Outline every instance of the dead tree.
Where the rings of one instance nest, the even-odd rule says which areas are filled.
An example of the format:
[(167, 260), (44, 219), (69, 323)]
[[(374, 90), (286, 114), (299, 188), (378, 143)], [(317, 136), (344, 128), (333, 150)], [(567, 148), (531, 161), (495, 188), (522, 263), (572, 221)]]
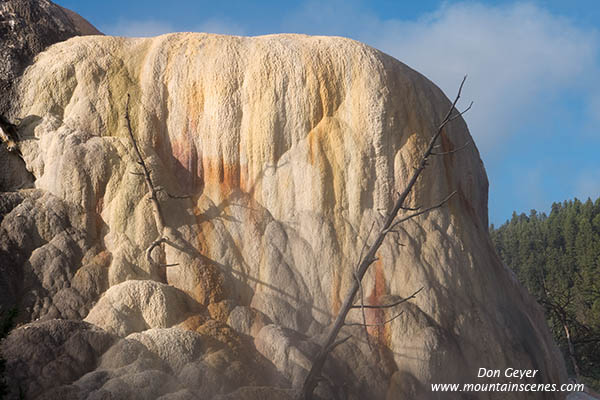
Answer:
[[(422, 289), (418, 289), (411, 296), (391, 304), (379, 305), (364, 305), (362, 293), (362, 281), (369, 268), (377, 259), (376, 254), (389, 232), (396, 232), (400, 224), (438, 208), (447, 203), (456, 191), (451, 193), (437, 204), (423, 209), (419, 207), (410, 207), (405, 204), (407, 198), (412, 191), (418, 179), (427, 166), (431, 156), (443, 155), (456, 152), (466, 147), (470, 142), (454, 150), (446, 152), (434, 152), (437, 141), (446, 125), (462, 115), (470, 109), (472, 104), (462, 112), (456, 111), (456, 105), (460, 97), (466, 76), (462, 80), (455, 100), (431, 139), (405, 189), (398, 193), (398, 198), (394, 206), (388, 214), (374, 241), (364, 256), (361, 251), (359, 263), (354, 273), (354, 283), (348, 292), (324, 343), (314, 359), (312, 366), (305, 380), (300, 393), (300, 399), (307, 400), (312, 400), (313, 393), (319, 382), (323, 380), (322, 371), (329, 354), (339, 345), (347, 341), (351, 336), (337, 340), (338, 335), (343, 326), (358, 325), (365, 327), (373, 325), (384, 325), (397, 318), (400, 314), (380, 324), (367, 324), (364, 309), (369, 308), (381, 309), (394, 307), (415, 297)], [(363, 323), (346, 323), (347, 314), (353, 309), (362, 309)], [(411, 213), (407, 215), (397, 219), (400, 210)], [(361, 293), (360, 304), (355, 304), (359, 290)]]
[(0, 114), (0, 141), (4, 142), (8, 151), (20, 155), (20, 152), (17, 144), (20, 140), (18, 132), (18, 126), (10, 122), (7, 118)]
[(154, 267), (159, 266), (167, 267), (179, 265), (177, 264), (162, 264), (155, 261), (152, 256), (153, 250), (163, 244), (172, 245), (165, 230), (165, 221), (161, 206), (159, 199), (159, 192), (165, 192), (170, 198), (177, 198), (181, 199), (191, 197), (189, 196), (175, 196), (170, 194), (154, 183), (151, 172), (144, 159), (134, 136), (129, 113), (129, 106), (130, 96), (128, 95), (126, 104), (125, 117), (129, 136), (132, 142), (137, 159), (137, 164), (141, 167), (142, 173), (132, 172), (133, 174), (143, 176), (150, 196), (148, 200), (151, 202), (154, 219), (158, 233), (158, 237), (150, 245), (146, 250), (146, 258), (149, 264)]

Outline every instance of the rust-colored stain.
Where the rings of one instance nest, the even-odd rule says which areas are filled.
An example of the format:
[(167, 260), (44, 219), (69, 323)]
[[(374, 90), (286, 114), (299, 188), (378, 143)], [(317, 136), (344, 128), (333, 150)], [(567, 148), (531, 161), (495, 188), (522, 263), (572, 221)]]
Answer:
[(186, 191), (186, 193), (191, 193), (196, 194), (203, 189), (203, 167), (199, 159), (199, 155), (195, 144), (191, 139), (187, 131), (178, 138), (174, 140), (171, 145), (171, 149), (174, 160), (173, 168), (175, 177), (181, 189)]
[(461, 187), (460, 186), (457, 190), (459, 199), (461, 203), (462, 209), (466, 210), (473, 223), (474, 223), (477, 228), (479, 228), (479, 219), (475, 210), (472, 204), (468, 198), (465, 194)]
[(188, 89), (190, 93), (186, 96), (187, 100), (186, 108), (187, 122), (187, 127), (180, 132), (176, 132), (171, 139), (171, 154), (173, 158), (173, 167), (176, 178), (182, 190), (189, 194), (197, 194), (201, 193), (204, 187), (206, 177), (204, 173), (204, 162), (202, 152), (194, 139), (200, 137), (199, 122), (204, 110), (204, 95), (203, 90), (199, 83), (195, 81), (190, 84)]
[[(387, 288), (382, 261), (379, 259), (373, 263), (372, 268), (374, 268), (375, 279), (375, 283), (372, 291), (365, 301), (367, 304), (376, 305), (381, 305), (381, 297), (386, 294)], [(371, 336), (375, 337), (378, 342), (383, 345), (387, 345), (390, 339), (389, 324), (374, 326), (368, 327), (368, 332)], [(367, 324), (383, 324), (386, 320), (385, 310), (381, 309), (366, 309)]]
[(229, 163), (224, 160), (223, 157), (207, 157), (202, 155), (201, 151), (190, 138), (188, 134), (185, 134), (172, 142), (172, 155), (176, 161), (174, 166), (175, 176), (181, 188), (187, 192), (196, 195), (200, 194), (206, 187), (219, 187), (220, 192), (225, 195), (229, 194), (232, 190), (241, 188), (241, 174), (239, 162)]
[(204, 174), (203, 178), (205, 187), (219, 187), (221, 192), (225, 195), (229, 194), (234, 189), (240, 189), (240, 168), (238, 163), (232, 164), (226, 163), (222, 158), (216, 159), (205, 158), (201, 161), (203, 162)]

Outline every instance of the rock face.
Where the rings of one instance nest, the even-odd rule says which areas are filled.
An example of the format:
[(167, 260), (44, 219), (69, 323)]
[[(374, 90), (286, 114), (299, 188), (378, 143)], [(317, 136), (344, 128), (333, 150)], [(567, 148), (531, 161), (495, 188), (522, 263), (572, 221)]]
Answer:
[[(93, 36), (73, 38), (48, 48), (24, 74), (12, 112), (23, 119), (21, 149), (27, 168), (35, 178), (35, 189), (1, 195), (0, 257), (4, 257), (2, 283), (11, 293), (2, 303), (16, 299), (24, 322), (37, 318), (45, 321), (17, 329), (3, 346), (10, 370), (38, 348), (30, 340), (20, 350), (13, 345), (26, 329), (64, 323), (53, 318), (84, 319), (112, 338), (111, 347), (91, 346), (100, 362), (49, 382), (24, 373), (11, 376), (33, 398), (107, 398), (109, 392), (116, 398), (290, 398), (290, 389), (301, 382), (319, 343), (352, 282), (352, 274), (362, 249), (404, 185), (450, 102), (435, 85), (400, 62), (368, 46), (343, 38), (276, 35), (251, 38), (187, 33), (140, 39)], [(318, 395), (331, 399), (333, 390), (345, 391), (350, 399), (438, 398), (429, 388), (431, 383), (477, 383), (477, 368), (540, 370), (532, 383), (559, 383), (565, 380), (564, 366), (547, 330), (542, 312), (497, 258), (487, 234), (487, 178), (475, 146), (433, 159), (409, 199), (412, 205), (430, 206), (456, 190), (458, 194), (444, 207), (409, 222), (385, 242), (363, 285), (366, 303), (381, 304), (424, 288), (415, 299), (391, 310), (368, 310), (367, 321), (373, 325), (404, 312), (389, 325), (369, 328), (372, 350), (359, 328), (347, 328), (354, 339), (336, 349), (325, 370), (337, 389), (319, 386)], [(128, 94), (134, 133), (156, 182), (170, 194), (192, 196), (184, 199), (160, 196), (168, 235), (174, 245), (155, 250), (154, 256), (172, 267), (164, 268), (147, 263), (144, 250), (158, 237), (148, 196), (124, 123), (125, 104)], [(443, 131), (441, 147), (447, 152), (471, 140), (463, 119), (457, 119)], [(510, 399), (560, 399), (561, 393), (512, 393)], [(505, 399), (507, 393), (477, 393), (477, 399)], [(358, 311), (349, 320), (360, 321)]]
[[(83, 35), (97, 35), (101, 33), (79, 15), (67, 9), (61, 7), (47, 0), (1, 0), (0, 5), (0, 115), (4, 115), (11, 110), (11, 102), (14, 97), (13, 89), (25, 68), (31, 63), (36, 55), (51, 45), (74, 36)], [(18, 157), (8, 154), (4, 146), (0, 144), (0, 191), (9, 191), (31, 187), (33, 179), (27, 172), (22, 161)]]
[(0, 114), (4, 114), (9, 108), (10, 97), (6, 94), (10, 92), (14, 82), (18, 79), (25, 68), (37, 54), (52, 44), (80, 35), (97, 35), (101, 33), (79, 15), (69, 10), (63, 8), (47, 0), (3, 0), (0, 4), (0, 91)]

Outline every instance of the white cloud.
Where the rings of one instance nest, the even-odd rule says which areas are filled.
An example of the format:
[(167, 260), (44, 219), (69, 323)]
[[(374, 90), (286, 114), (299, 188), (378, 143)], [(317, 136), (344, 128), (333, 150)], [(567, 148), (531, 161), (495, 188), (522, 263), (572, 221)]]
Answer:
[(373, 39), (375, 44), (411, 65), (437, 83), (449, 97), (453, 96), (461, 76), (465, 73), (469, 75), (467, 90), (468, 97), (476, 101), (476, 106), (467, 118), (473, 134), (478, 140), (478, 145), (486, 151), (514, 129), (526, 121), (535, 119), (535, 114), (541, 112), (550, 99), (565, 89), (582, 89), (594, 79), (597, 71), (597, 44), (595, 32), (586, 32), (570, 22), (531, 5), (518, 4), (500, 8), (494, 8), (476, 4), (458, 4), (444, 7), (436, 13), (417, 23), (405, 24), (392, 21), (386, 23), (381, 39)]
[(334, 1), (334, 6), (324, 7), (310, 0), (289, 22), (299, 30), (303, 27), (313, 33), (349, 35), (384, 51), (424, 74), (444, 90), (452, 99), (464, 74), (469, 76), (463, 94), (465, 100), (474, 100), (474, 107), (465, 117), (479, 147), (485, 152), (489, 151), (526, 123), (544, 118), (544, 113), (552, 112), (553, 101), (566, 90), (575, 90), (587, 97), (600, 86), (596, 78), (600, 69), (598, 65), (598, 32), (580, 27), (570, 20), (554, 15), (532, 4), (513, 4), (494, 7), (475, 3), (446, 4), (436, 11), (415, 21), (379, 18), (359, 7), (359, 3), (353, 2), (346, 9)]

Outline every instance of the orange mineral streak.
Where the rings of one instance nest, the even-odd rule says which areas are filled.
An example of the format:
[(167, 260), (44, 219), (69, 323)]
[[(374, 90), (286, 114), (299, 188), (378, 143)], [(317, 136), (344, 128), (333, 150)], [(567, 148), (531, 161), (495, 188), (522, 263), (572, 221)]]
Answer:
[(199, 195), (208, 190), (207, 194), (214, 195), (219, 192), (221, 196), (227, 196), (235, 189), (240, 189), (247, 186), (246, 177), (244, 180), (244, 185), (242, 185), (240, 166), (238, 162), (232, 163), (226, 162), (222, 156), (214, 157), (208, 157), (202, 154), (202, 150), (197, 148), (193, 140), (190, 140), (190, 135), (186, 133), (174, 140), (171, 145), (172, 149), (173, 163), (173, 171), (181, 190), (188, 194)]
[[(375, 283), (370, 295), (365, 300), (365, 304), (377, 305), (381, 305), (381, 297), (386, 294), (387, 289), (382, 262), (379, 258), (372, 266), (375, 276)], [(390, 337), (389, 324), (381, 326), (372, 326), (367, 329), (370, 335), (374, 336), (379, 343), (383, 345), (387, 345)], [(386, 315), (384, 309), (366, 309), (367, 324), (381, 324), (386, 321)]]
[(458, 196), (460, 200), (462, 210), (466, 210), (466, 211), (470, 218), (472, 220), (476, 227), (480, 228), (479, 219), (477, 213), (470, 200), (465, 194), (461, 186), (458, 189)]
[(188, 194), (197, 194), (203, 191), (204, 185), (204, 173), (202, 159), (202, 152), (199, 127), (201, 118), (204, 110), (204, 94), (202, 88), (199, 83), (194, 81), (190, 85), (188, 89), (190, 93), (186, 97), (187, 101), (186, 105), (187, 127), (180, 132), (173, 132), (170, 139), (174, 173), (181, 187)]
[(202, 180), (203, 170), (202, 165), (199, 161), (199, 155), (194, 142), (190, 138), (190, 134), (186, 132), (171, 142), (173, 161), (172, 166), (175, 177), (179, 185), (180, 190), (184, 191), (188, 194), (198, 194), (203, 188), (203, 178)]
[(202, 162), (204, 173), (204, 186), (212, 189), (218, 187), (222, 195), (226, 196), (234, 189), (240, 189), (240, 168), (238, 163), (234, 164), (229, 164), (224, 161), (223, 158), (213, 159), (205, 157)]
[[(441, 143), (443, 151), (444, 152), (450, 152), (454, 150), (454, 146), (453, 144), (448, 137), (448, 136), (445, 129), (443, 129), (440, 136), (441, 136)], [(452, 153), (444, 155), (444, 161), (453, 161), (454, 155), (454, 153)]]

